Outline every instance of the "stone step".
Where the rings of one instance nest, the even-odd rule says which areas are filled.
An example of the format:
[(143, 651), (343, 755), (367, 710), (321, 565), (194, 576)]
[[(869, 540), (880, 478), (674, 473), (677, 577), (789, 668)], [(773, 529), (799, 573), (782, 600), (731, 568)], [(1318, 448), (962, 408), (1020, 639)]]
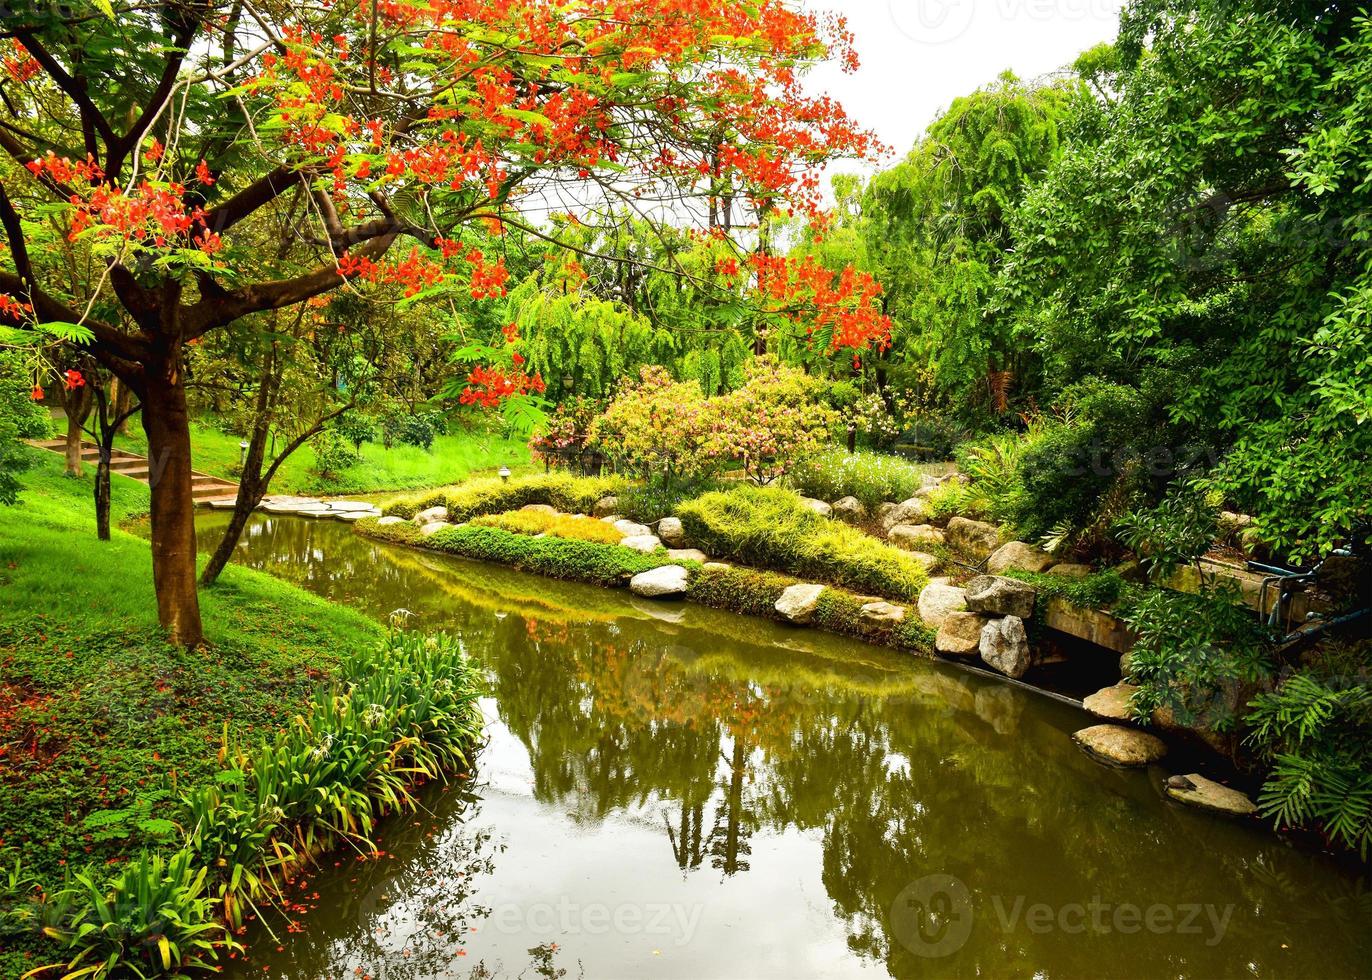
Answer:
[(229, 484), (217, 483), (192, 487), (192, 498), (197, 501), (223, 497), (230, 494), (236, 494), (237, 488)]

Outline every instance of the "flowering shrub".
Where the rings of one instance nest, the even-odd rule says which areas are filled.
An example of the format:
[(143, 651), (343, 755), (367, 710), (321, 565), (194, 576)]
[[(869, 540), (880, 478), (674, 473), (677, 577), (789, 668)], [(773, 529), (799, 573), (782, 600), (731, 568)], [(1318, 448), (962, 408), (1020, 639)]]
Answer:
[(819, 401), (824, 384), (794, 368), (784, 366), (771, 359), (759, 359), (747, 365), (744, 385), (735, 391), (712, 400), (710, 404), (734, 457), (740, 460), (747, 476), (756, 484), (765, 485), (786, 474), (792, 467), (821, 450), (837, 420), (837, 413)]
[(640, 381), (624, 390), (592, 425), (588, 438), (604, 453), (635, 474), (669, 489), (674, 482), (700, 480), (720, 468), (729, 456), (728, 437), (719, 418), (695, 381), (675, 382), (663, 367), (650, 366), (642, 368)]
[(744, 386), (720, 397), (706, 399), (696, 382), (674, 382), (662, 367), (644, 367), (640, 383), (623, 392), (592, 426), (590, 437), (607, 455), (640, 476), (670, 491), (674, 483), (704, 481), (730, 461), (739, 461), (752, 482), (765, 485), (782, 476), (801, 459), (821, 450), (838, 416), (818, 400), (823, 384), (802, 372), (762, 358), (747, 365)]
[(590, 428), (596, 417), (604, 409), (606, 402), (578, 395), (562, 402), (547, 419), (539, 431), (528, 443), (534, 460), (554, 464), (569, 464), (573, 461), (581, 458), (586, 446)]

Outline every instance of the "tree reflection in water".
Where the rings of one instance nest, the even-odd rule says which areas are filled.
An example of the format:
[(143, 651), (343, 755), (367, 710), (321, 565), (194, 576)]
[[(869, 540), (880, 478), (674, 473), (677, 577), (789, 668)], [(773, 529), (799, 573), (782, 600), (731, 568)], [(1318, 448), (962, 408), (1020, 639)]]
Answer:
[[(1367, 969), (1372, 908), (1363, 880), (1318, 856), (1297, 852), (1259, 829), (1180, 809), (1160, 799), (1160, 775), (1104, 769), (1079, 754), (1067, 736), (1085, 721), (1079, 711), (945, 665), (918, 662), (847, 641), (689, 608), (635, 605), (613, 594), (365, 542), (339, 525), (262, 521), (247, 536), (242, 558), (377, 616), (402, 606), (415, 612), (416, 625), (455, 631), (488, 671), (493, 710), (527, 759), (528, 792), (546, 811), (539, 833), (560, 835), (555, 853), (570, 862), (584, 839), (570, 828), (614, 834), (620, 826), (656, 828), (660, 851), (632, 855), (645, 897), (665, 887), (665, 869), (687, 882), (711, 875), (719, 895), (756, 895), (756, 921), (797, 947), (815, 941), (806, 922), (779, 923), (766, 898), (778, 880), (815, 875), (843, 932), (851, 970), (878, 965), (895, 976), (940, 975), (1354, 975)], [(496, 845), (472, 829), (477, 811), (500, 835), (508, 801), (478, 773), (473, 797), (445, 794), (428, 835), (386, 843), (401, 863), (394, 878), (329, 881), (328, 895), (348, 910), (319, 919), (324, 937), (292, 937), (295, 961), (327, 976), (364, 964), (353, 943), (379, 941), (392, 976), (467, 975), (418, 969), (419, 941), (395, 964), (394, 941), (374, 930), (407, 927), (450, 956), (449, 940), (481, 916), (482, 879), (506, 867)], [(965, 945), (934, 961), (892, 911), (914, 882), (934, 874), (952, 876), (967, 886), (973, 925)], [(1030, 929), (1022, 913), (1039, 902), (1056, 911), (1090, 903), (1116, 905), (1233, 908), (1221, 936), (1201, 917), (1198, 931), (1115, 928), (1107, 912), (1104, 930)], [(707, 920), (676, 971), (688, 975), (748, 973), (751, 965), (712, 959), (721, 934)], [(779, 867), (773, 843), (817, 841), (818, 868)], [(586, 958), (613, 974), (616, 952), (580, 936), (571, 971)], [(528, 971), (556, 971), (568, 952), (538, 946)], [(401, 904), (353, 910), (379, 887)]]

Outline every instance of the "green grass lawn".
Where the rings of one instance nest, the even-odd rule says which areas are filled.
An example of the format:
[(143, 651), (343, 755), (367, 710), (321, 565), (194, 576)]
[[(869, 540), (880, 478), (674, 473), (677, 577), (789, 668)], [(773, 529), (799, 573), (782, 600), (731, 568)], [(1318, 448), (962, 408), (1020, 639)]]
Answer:
[[(379, 443), (361, 446), (362, 461), (328, 478), (315, 472), (315, 453), (309, 444), (298, 449), (282, 466), (272, 484), (272, 492), (336, 495), (417, 489), (459, 483), (470, 476), (495, 473), (503, 464), (516, 473), (533, 471), (528, 448), (523, 439), (506, 440), (490, 433), (459, 431), (436, 438), (431, 451), (399, 444), (388, 450)], [(192, 423), (192, 452), (195, 470), (234, 480), (241, 453), (239, 436), (230, 435), (202, 422)], [(136, 419), (116, 444), (127, 451), (146, 454), (146, 437)]]
[[(233, 738), (253, 738), (285, 725), (336, 667), (338, 651), (377, 641), (381, 626), (345, 608), (329, 604), (268, 575), (230, 565), (214, 588), (202, 591), (202, 609), (212, 649), (187, 653), (166, 644), (157, 625), (148, 544), (118, 529), (109, 543), (96, 540), (90, 482), (61, 476), (62, 460), (54, 454), (35, 452), (17, 506), (0, 506), (0, 866), (18, 857), (50, 887), (85, 862), (107, 863), (158, 841), (157, 831), (136, 826), (150, 815), (176, 820), (175, 790), (213, 776), (225, 728)], [(32, 942), (5, 936), (0, 915), (0, 976), (18, 976), (38, 963)], [(147, 509), (146, 487), (115, 476), (113, 519)], [(95, 811), (129, 811), (103, 830), (85, 822)]]

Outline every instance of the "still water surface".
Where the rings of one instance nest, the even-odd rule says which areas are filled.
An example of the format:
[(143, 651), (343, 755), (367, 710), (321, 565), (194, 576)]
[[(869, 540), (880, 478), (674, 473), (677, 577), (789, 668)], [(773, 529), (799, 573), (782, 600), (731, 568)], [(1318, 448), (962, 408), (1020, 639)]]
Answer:
[[(1116, 772), (1085, 759), (1068, 737), (1090, 721), (1076, 709), (947, 665), (916, 660), (851, 641), (685, 606), (669, 605), (366, 541), (338, 523), (258, 517), (245, 535), (238, 559), (380, 618), (403, 607), (412, 627), (452, 631), (488, 671), (488, 738), (472, 781), (425, 797), (430, 812), (386, 826), (379, 862), (346, 857), (300, 891), (303, 933), (249, 936), (251, 960), (240, 976), (409, 978), (509, 976), (664, 977), (1322, 977), (1372, 975), (1372, 904), (1363, 879), (1323, 857), (1294, 849), (1259, 829), (1183, 809), (1161, 797), (1162, 770)], [(223, 517), (203, 518), (204, 545), (214, 542)]]

